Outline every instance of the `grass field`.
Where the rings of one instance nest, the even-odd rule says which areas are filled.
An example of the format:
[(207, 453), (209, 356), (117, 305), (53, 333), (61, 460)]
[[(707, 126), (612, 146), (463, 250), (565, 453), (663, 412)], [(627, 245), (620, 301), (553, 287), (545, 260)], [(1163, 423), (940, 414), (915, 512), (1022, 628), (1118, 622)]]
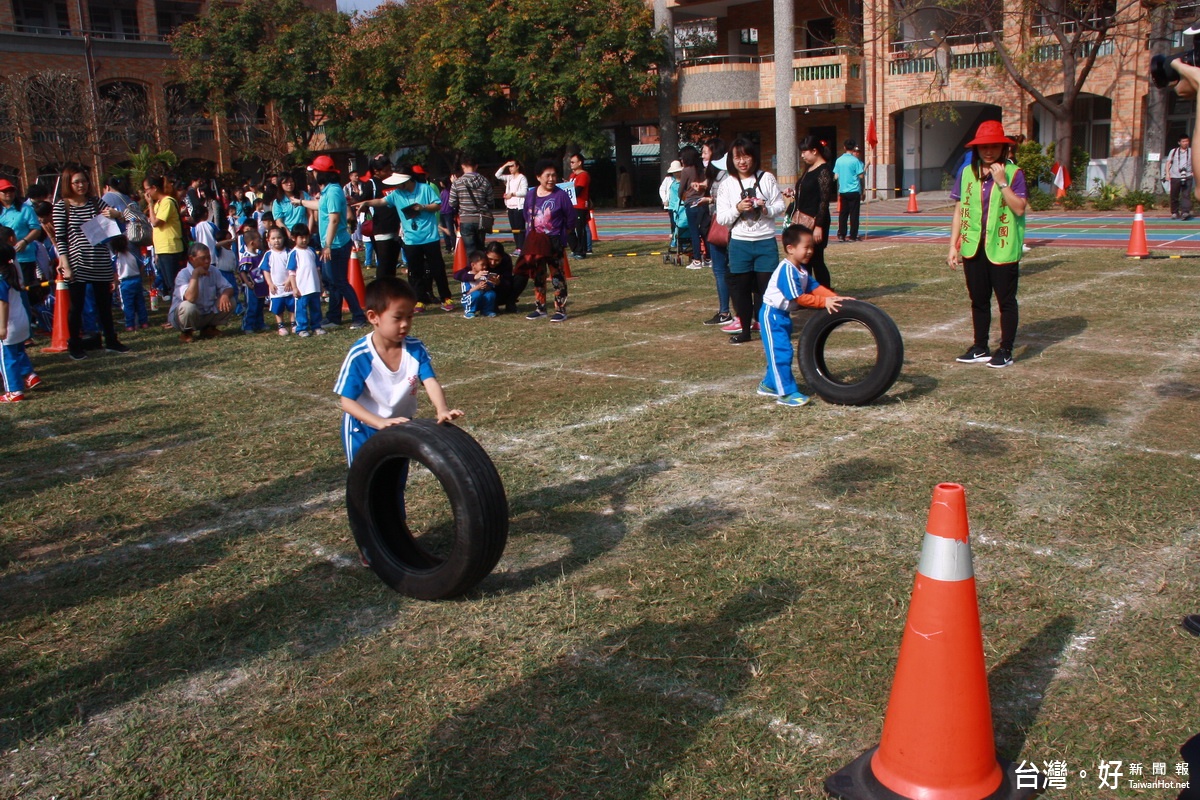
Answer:
[[(826, 776), (878, 741), (933, 485), (952, 480), (966, 485), (997, 741), (1005, 758), (1066, 761), (1072, 777), (1049, 798), (1174, 797), (1173, 791), (1098, 790), (1097, 761), (1176, 765), (1179, 745), (1200, 729), (1197, 640), (1177, 627), (1182, 614), (1200, 612), (1197, 471), (1200, 448), (1200, 261), (1127, 261), (1116, 251), (1036, 248), (1024, 262), (1016, 365), (1003, 371), (952, 361), (971, 341), (963, 278), (944, 267), (944, 245), (870, 244), (835, 246), (829, 256), (837, 288), (887, 309), (905, 334), (906, 364), (898, 384), (873, 406), (784, 408), (754, 393), (764, 360), (760, 346), (729, 347), (723, 335), (698, 323), (716, 310), (711, 274), (663, 266), (657, 257), (596, 258), (577, 265), (567, 324), (426, 314), (416, 320), (450, 399), (504, 476), (512, 513), (509, 547), (497, 570), (467, 599), (429, 604), (396, 596), (358, 562), (343, 508), (345, 470), (331, 383), (355, 334), (344, 328), (321, 339), (238, 337), (186, 346), (159, 330), (127, 336), (133, 356), (98, 354), (83, 363), (32, 353), (48, 388), (0, 417), (0, 796), (18, 798), (817, 798)], [(409, 490), (415, 513), (434, 514), (443, 500), (421, 474)]]

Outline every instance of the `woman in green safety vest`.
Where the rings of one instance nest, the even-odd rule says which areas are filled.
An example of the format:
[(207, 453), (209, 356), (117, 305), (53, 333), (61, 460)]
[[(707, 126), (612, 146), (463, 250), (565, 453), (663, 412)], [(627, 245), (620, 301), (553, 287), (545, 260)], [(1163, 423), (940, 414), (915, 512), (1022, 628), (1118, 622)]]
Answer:
[[(952, 269), (962, 265), (972, 309), (974, 340), (972, 346), (956, 360), (963, 363), (986, 363), (994, 369), (1012, 365), (1012, 352), (1018, 321), (1017, 295), (1019, 264), (1024, 240), (1027, 193), (1024, 174), (1016, 165), (1003, 160), (1006, 147), (1015, 141), (1005, 136), (1001, 121), (986, 121), (979, 126), (975, 138), (965, 146), (973, 148), (971, 163), (962, 171), (959, 185), (949, 195), (958, 202), (952, 221), (950, 249), (947, 262)], [(999, 307), (1001, 335), (999, 347), (993, 352), (988, 347), (991, 318), (991, 298), (994, 293)]]

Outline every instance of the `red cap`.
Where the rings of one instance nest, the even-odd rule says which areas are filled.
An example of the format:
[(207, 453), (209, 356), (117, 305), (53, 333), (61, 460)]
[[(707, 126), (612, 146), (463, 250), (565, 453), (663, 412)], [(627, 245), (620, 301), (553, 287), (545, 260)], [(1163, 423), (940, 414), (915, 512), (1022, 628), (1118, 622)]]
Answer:
[(11, 182), (6, 179), (0, 178), (0, 192), (14, 190), (17, 188)]
[(421, 165), (412, 165), (411, 172), (416, 175), (424, 175), (427, 173)]
[(1005, 136), (1002, 123), (998, 121), (984, 121), (978, 128), (974, 139), (966, 143), (965, 147), (973, 147), (978, 145), (999, 144), (1015, 144), (1015, 141)]
[(325, 155), (320, 155), (315, 158), (311, 165), (307, 168), (309, 171), (330, 172), (339, 172), (336, 168), (332, 157)]

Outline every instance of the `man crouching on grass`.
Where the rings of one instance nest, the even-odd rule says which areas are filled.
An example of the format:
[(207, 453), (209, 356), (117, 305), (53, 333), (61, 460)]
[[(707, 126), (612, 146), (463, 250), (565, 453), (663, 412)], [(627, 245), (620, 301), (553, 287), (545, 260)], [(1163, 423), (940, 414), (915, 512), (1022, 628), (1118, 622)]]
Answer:
[(185, 343), (193, 342), (198, 330), (201, 339), (214, 338), (222, 334), (218, 326), (228, 319), (234, 308), (233, 301), (234, 289), (219, 270), (211, 269), (212, 257), (208, 247), (201, 243), (193, 243), (188, 250), (188, 265), (177, 274), (168, 319), (169, 323), (181, 332), (180, 340)]

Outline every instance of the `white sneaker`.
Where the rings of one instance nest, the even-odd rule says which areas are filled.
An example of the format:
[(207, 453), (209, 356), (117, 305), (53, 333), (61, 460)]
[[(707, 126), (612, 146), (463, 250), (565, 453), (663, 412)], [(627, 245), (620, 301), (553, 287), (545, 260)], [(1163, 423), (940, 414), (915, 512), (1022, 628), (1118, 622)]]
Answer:
[(704, 269), (704, 264), (699, 260), (694, 260), (685, 268), (691, 270), (699, 270)]

